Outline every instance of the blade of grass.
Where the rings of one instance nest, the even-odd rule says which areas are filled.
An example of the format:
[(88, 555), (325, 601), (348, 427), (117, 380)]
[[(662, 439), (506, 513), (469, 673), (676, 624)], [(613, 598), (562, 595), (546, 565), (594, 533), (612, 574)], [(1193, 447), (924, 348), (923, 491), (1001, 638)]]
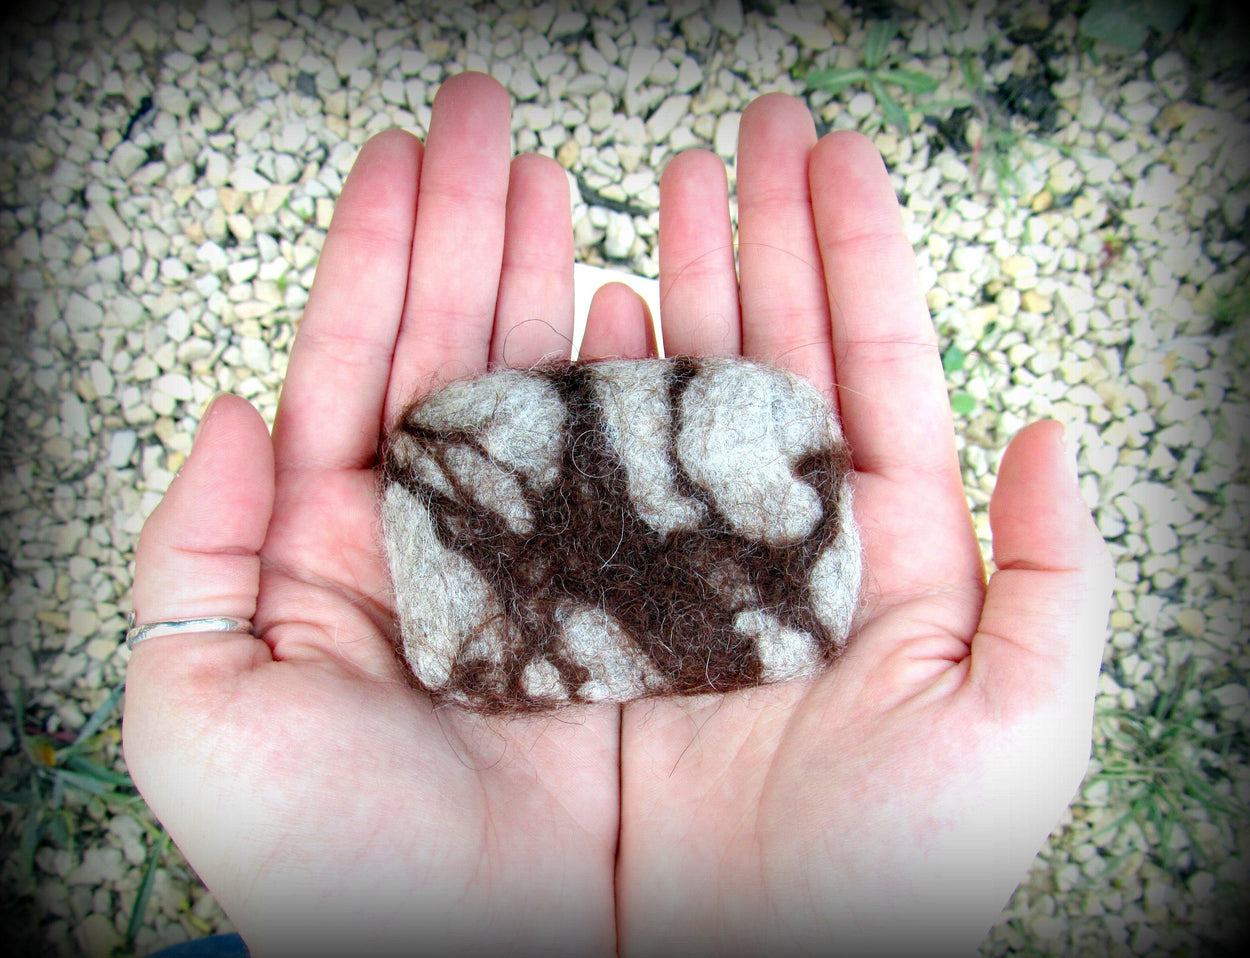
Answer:
[(133, 782), (128, 774), (108, 769), (81, 755), (71, 755), (62, 763), (62, 768), (87, 776), (110, 786), (122, 788), (133, 788)]
[(927, 93), (936, 90), (939, 84), (937, 80), (930, 76), (918, 71), (891, 69), (877, 74), (884, 81), (901, 87), (913, 93)]
[(27, 749), (27, 738), (25, 729), (26, 723), (26, 695), (24, 682), (20, 677), (13, 695), (12, 706), (14, 713), (14, 726), (17, 738), (23, 749)]
[(55, 786), (72, 785), (83, 791), (110, 801), (128, 802), (134, 800), (137, 796), (116, 791), (109, 785), (91, 776), (64, 769), (58, 769), (55, 773)]
[(130, 917), (128, 921), (125, 940), (128, 952), (133, 953), (137, 937), (142, 927), (154, 886), (156, 874), (169, 843), (168, 833), (162, 831), (150, 846), (148, 858)]
[(869, 89), (880, 107), (886, 121), (892, 124), (904, 134), (908, 131), (908, 118), (901, 106), (886, 89), (878, 77), (874, 75), (868, 78)]
[(124, 691), (124, 686), (119, 685), (100, 705), (85, 722), (74, 741), (64, 752), (72, 752), (80, 747), (101, 728), (103, 724), (110, 716), (114, 710)]
[(889, 43), (897, 33), (898, 26), (894, 19), (875, 21), (867, 30), (865, 41), (864, 62), (867, 69), (871, 71), (880, 66)]
[(867, 79), (868, 73), (860, 68), (833, 68), (809, 72), (804, 79), (809, 87), (835, 94), (854, 84), (862, 82)]
[(37, 779), (32, 776), (31, 787), (34, 800), (28, 808), (18, 851), (17, 861), (20, 874), (27, 878), (33, 877), (35, 853), (42, 837), (42, 808), (40, 802), (41, 792)]

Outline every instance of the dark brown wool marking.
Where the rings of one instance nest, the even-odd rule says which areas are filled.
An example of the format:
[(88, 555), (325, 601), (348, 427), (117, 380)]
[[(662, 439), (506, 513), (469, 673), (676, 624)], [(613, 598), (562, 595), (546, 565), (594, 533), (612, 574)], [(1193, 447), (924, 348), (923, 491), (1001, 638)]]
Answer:
[(503, 611), (503, 655), (495, 659), (458, 655), (448, 685), (434, 694), (461, 696), (487, 712), (548, 709), (551, 701), (530, 695), (521, 678), (531, 661), (546, 659), (555, 665), (570, 702), (582, 701), (578, 688), (593, 677), (586, 667), (562, 652), (558, 611), (572, 604), (607, 611), (662, 677), (659, 694), (688, 694), (732, 691), (761, 683), (761, 665), (754, 638), (734, 628), (735, 618), (744, 611), (765, 609), (786, 627), (811, 635), (827, 660), (836, 656), (842, 636), (832, 636), (813, 612), (809, 588), (813, 564), (839, 533), (841, 482), (851, 463), (842, 443), (807, 454), (794, 467), (794, 475), (817, 492), (823, 512), (811, 534), (797, 542), (775, 546), (739, 535), (717, 506), (713, 492), (698, 485), (682, 466), (676, 453), (682, 395), (701, 367), (697, 359), (679, 358), (668, 363), (669, 455), (679, 493), (704, 505), (704, 516), (697, 528), (660, 534), (643, 520), (629, 497), (626, 472), (607, 434), (603, 409), (596, 396), (589, 363), (570, 363), (536, 369), (558, 392), (567, 414), (561, 435), (550, 440), (563, 446), (559, 479), (540, 490), (520, 472), (492, 459), (516, 480), (534, 523), (528, 534), (517, 533), (495, 512), (478, 506), (446, 458), (450, 449), (467, 448), (489, 459), (479, 439), (465, 430), (429, 430), (406, 412), (396, 430), (428, 453), (454, 494), (448, 496), (395, 461), (393, 438), (383, 449), (384, 480), (399, 483), (429, 511), (441, 546), (466, 558), (492, 590)]

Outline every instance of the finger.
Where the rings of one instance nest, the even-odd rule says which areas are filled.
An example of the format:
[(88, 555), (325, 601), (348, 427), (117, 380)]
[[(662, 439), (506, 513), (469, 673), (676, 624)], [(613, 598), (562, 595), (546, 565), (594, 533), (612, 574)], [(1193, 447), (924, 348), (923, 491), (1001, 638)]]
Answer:
[(625, 283), (613, 282), (606, 284), (596, 291), (589, 308), (586, 328), (579, 352), (579, 359), (590, 360), (611, 358), (634, 359), (657, 356), (654, 332), (649, 311), (644, 300)]
[(965, 595), (978, 606), (984, 577), (982, 561), (963, 490), (943, 372), (915, 261), (885, 166), (869, 140), (851, 132), (826, 135), (812, 151), (810, 170), (813, 209), (827, 287), (840, 414), (858, 475), (856, 513), (864, 535), (866, 564), (874, 570), (873, 582), (883, 595), (903, 599), (918, 593)]
[(387, 422), (418, 394), (437, 381), (446, 381), (484, 371), (488, 360), (501, 271), (510, 157), (509, 96), (500, 84), (482, 73), (466, 73), (451, 78), (442, 85), (434, 102), (421, 177), (406, 304), (396, 346), (387, 401)]
[(740, 126), (738, 163), (740, 295), (742, 316), (742, 353), (748, 357), (784, 366), (807, 378), (823, 392), (832, 392), (833, 376), (828, 308), (816, 238), (808, 178), (808, 157), (816, 138), (812, 117), (803, 102), (782, 94), (771, 94), (758, 98), (744, 111)]
[(811, 185), (821, 256), (828, 288), (840, 408), (857, 469), (906, 482), (923, 502), (926, 482), (938, 482), (948, 492), (952, 474), (958, 474), (953, 431), (943, 372), (915, 260), (885, 166), (870, 141), (856, 133), (842, 132), (823, 137), (811, 156)]
[[(269, 524), (274, 495), (274, 473), (272, 447), (262, 418), (245, 400), (229, 395), (219, 396), (204, 415), (192, 452), (143, 528), (137, 548), (133, 599), (137, 624), (179, 619), (218, 616), (252, 619), (256, 610), (260, 571), (259, 553)], [(132, 671), (149, 657), (174, 655), (193, 647), (191, 637), (183, 635), (149, 639), (136, 645), (131, 658)], [(229, 642), (250, 658), (261, 644), (247, 636), (231, 636)]]
[(659, 271), (666, 355), (740, 355), (741, 339), (737, 278), (728, 203), (728, 189), (724, 163), (714, 154), (693, 149), (677, 156), (669, 163), (662, 176), (660, 190)]
[(1080, 702), (1086, 719), (1095, 694), (1114, 580), (1110, 555), (1081, 496), (1072, 461), (1063, 444), (1063, 426), (1050, 420), (1028, 426), (1015, 438), (1004, 455), (989, 509), (996, 569), (989, 582), (978, 631), (972, 646), (973, 671), (970, 676), (1005, 711), (1024, 708), (1045, 700)]
[(293, 348), (274, 426), (274, 451), (280, 468), (312, 464), (329, 468), (358, 468), (370, 462), (376, 450), (395, 340), (405, 297), (422, 148), (417, 138), (399, 130), (374, 136), (361, 151), (345, 183), (324, 244), (315, 279)]
[(531, 154), (518, 157), (512, 162), (507, 198), (505, 236), (493, 335), (489, 359), (491, 366), (527, 367), (546, 359), (567, 359), (571, 352), (574, 308), (573, 265), (573, 243), (569, 187), (566, 172), (551, 158)]

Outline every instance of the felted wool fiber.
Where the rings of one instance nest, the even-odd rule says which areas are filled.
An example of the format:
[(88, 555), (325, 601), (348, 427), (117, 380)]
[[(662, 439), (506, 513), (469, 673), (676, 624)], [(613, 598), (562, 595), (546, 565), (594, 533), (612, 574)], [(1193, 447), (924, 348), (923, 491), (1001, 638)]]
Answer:
[(579, 702), (623, 702), (646, 696), (724, 692), (814, 673), (842, 652), (856, 607), (861, 573), (859, 536), (852, 517), (849, 454), (827, 403), (808, 382), (785, 371), (739, 359), (680, 359), (577, 362), (498, 372), (452, 383), (408, 407), (382, 448), (382, 523), (405, 656), (420, 686), (435, 699), (489, 712), (540, 711)]

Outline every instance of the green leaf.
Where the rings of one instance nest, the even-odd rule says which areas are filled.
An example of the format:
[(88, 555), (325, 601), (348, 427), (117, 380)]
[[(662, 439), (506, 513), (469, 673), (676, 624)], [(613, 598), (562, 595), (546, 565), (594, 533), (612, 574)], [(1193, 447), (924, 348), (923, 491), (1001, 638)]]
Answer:
[(892, 69), (878, 74), (882, 80), (894, 84), (914, 93), (927, 93), (936, 90), (939, 84), (937, 80), (928, 75), (918, 71)]
[(71, 821), (68, 813), (60, 812), (51, 816), (44, 822), (43, 831), (43, 838), (63, 848), (72, 849), (75, 843), (74, 839), (77, 829), (72, 827), (75, 823)]
[(60, 770), (55, 770), (53, 774), (52, 789), (47, 800), (44, 804), (45, 808), (50, 811), (57, 811), (61, 810), (64, 803), (65, 791), (65, 781)]
[(970, 56), (960, 57), (959, 63), (966, 84), (975, 91), (980, 92), (984, 90), (984, 76), (982, 71), (976, 68), (972, 59)]
[(32, 807), (28, 811), (19, 847), (17, 860), (20, 874), (28, 878), (33, 875), (35, 853), (40, 843), (42, 836), (42, 819), (37, 808)]
[(109, 769), (81, 755), (71, 755), (63, 762), (63, 768), (85, 775), (109, 786), (121, 788), (133, 788), (133, 782), (129, 775)]
[(100, 781), (92, 776), (64, 769), (58, 769), (55, 773), (57, 784), (73, 786), (92, 795), (97, 796), (109, 802), (127, 803), (134, 800), (136, 796), (116, 791), (108, 783)]
[(1107, 41), (1126, 50), (1137, 50), (1144, 46), (1147, 34), (1147, 28), (1143, 21), (1141, 9), (1136, 5), (1127, 4), (1120, 0), (1095, 0), (1079, 21), (1079, 32), (1090, 39)]
[(162, 831), (150, 848), (148, 858), (127, 927), (125, 940), (129, 951), (133, 951), (135, 942), (142, 927), (153, 888), (158, 867), (169, 845), (169, 835)]
[(868, 28), (865, 41), (864, 62), (868, 70), (875, 70), (882, 62), (889, 43), (897, 33), (898, 26), (894, 19), (886, 21), (880, 20), (876, 21)]
[(65, 752), (71, 752), (77, 749), (98, 731), (114, 710), (124, 691), (124, 685), (119, 685), (101, 704), (86, 721), (74, 741)]
[(966, 355), (962, 349), (955, 345), (951, 345), (943, 355), (942, 360), (943, 367), (945, 372), (949, 373), (961, 370), (964, 366)]
[(25, 733), (26, 713), (26, 693), (23, 679), (19, 678), (13, 694), (12, 705), (14, 716), (14, 727), (18, 741), (25, 747), (27, 738)]
[(869, 89), (875, 98), (886, 120), (897, 128), (904, 134), (909, 133), (909, 124), (907, 114), (901, 106), (888, 91), (877, 76), (870, 76), (868, 80)]
[(976, 408), (976, 401), (972, 396), (965, 392), (956, 392), (951, 397), (950, 402), (952, 411), (957, 414), (963, 416), (971, 415)]
[(1193, 5), (1189, 0), (1145, 0), (1141, 5), (1141, 13), (1146, 23), (1161, 34), (1169, 33), (1178, 28), (1188, 15)]
[(858, 68), (837, 68), (813, 71), (807, 74), (806, 81), (810, 89), (817, 89), (836, 94), (847, 87), (864, 81), (868, 75), (865, 70)]

